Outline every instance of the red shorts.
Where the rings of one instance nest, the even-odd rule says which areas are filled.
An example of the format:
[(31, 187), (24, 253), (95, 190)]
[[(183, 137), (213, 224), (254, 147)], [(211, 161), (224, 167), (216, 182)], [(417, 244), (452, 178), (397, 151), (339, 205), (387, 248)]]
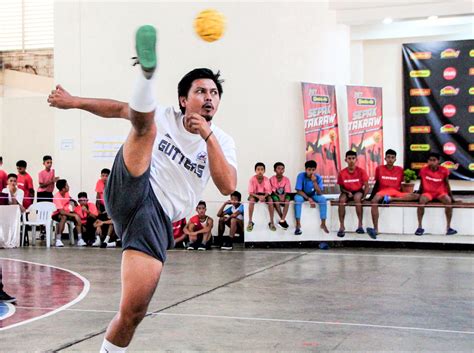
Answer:
[(426, 192), (422, 194), (421, 197), (425, 197), (428, 198), (429, 201), (435, 200), (439, 200), (440, 198), (444, 196), (448, 196), (449, 195), (445, 192), (433, 193)]
[(377, 196), (381, 196), (398, 197), (402, 197), (408, 194), (400, 191), (394, 188), (385, 188), (376, 193)]

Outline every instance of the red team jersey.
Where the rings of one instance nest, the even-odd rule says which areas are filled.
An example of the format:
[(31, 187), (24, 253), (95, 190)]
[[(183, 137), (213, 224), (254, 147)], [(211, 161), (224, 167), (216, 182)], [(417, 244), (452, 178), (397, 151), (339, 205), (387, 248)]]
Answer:
[(349, 172), (348, 168), (344, 168), (338, 175), (338, 185), (343, 187), (350, 192), (356, 192), (361, 190), (364, 185), (368, 180), (368, 176), (365, 170), (361, 168), (356, 166), (352, 174)]
[(31, 195), (30, 190), (34, 190), (33, 183), (33, 181), (31, 177), (28, 173), (23, 174), (25, 175), (18, 174), (17, 177), (17, 182), (18, 188), (24, 191), (24, 195), (23, 206), (27, 209), (33, 202), (33, 195)]
[(7, 177), (7, 173), (5, 171), (1, 170), (0, 171), (0, 190), (2, 190), (7, 186), (7, 182), (8, 178)]
[(203, 221), (204, 225), (201, 222), (198, 215), (194, 215), (196, 216), (191, 217), (189, 222), (195, 224), (194, 231), (198, 231), (202, 229), (203, 229), (205, 224), (207, 224), (208, 218), (207, 216), (204, 222)]
[(403, 172), (403, 168), (398, 166), (394, 166), (390, 171), (385, 164), (377, 167), (375, 171), (375, 181), (379, 183), (379, 190), (389, 189), (387, 188), (393, 189), (400, 190), (401, 186), (404, 176)]
[(424, 166), (420, 171), (419, 175), (421, 180), (423, 193), (429, 193), (429, 194), (441, 196), (448, 193), (448, 189), (445, 180), (449, 175), (449, 171), (446, 167), (439, 166), (436, 171), (431, 170), (428, 166)]

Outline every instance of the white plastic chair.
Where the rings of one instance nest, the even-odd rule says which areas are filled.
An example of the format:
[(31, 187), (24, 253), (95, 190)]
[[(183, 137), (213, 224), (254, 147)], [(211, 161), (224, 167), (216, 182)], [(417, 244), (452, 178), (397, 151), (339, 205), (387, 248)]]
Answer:
[(21, 238), (24, 242), (26, 231), (26, 226), (32, 226), (33, 233), (32, 236), (32, 244), (35, 245), (36, 235), (36, 227), (41, 225), (45, 226), (46, 232), (46, 241), (47, 247), (50, 247), (52, 232), (53, 221), (51, 217), (56, 208), (53, 202), (41, 202), (39, 203), (35, 203), (30, 206), (27, 211), (29, 215), (29, 220), (26, 220), (26, 213), (22, 214), (22, 233)]

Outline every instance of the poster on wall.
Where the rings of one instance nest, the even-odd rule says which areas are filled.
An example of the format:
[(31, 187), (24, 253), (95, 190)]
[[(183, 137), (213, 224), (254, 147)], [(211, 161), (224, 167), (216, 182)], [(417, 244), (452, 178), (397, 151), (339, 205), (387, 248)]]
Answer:
[(438, 152), (441, 156), (441, 164), (450, 170), (450, 178), (474, 181), (474, 40), (455, 41), (403, 44), (404, 109), (405, 167), (418, 170), (424, 166), (429, 152)]
[(333, 193), (336, 191), (337, 179), (337, 175), (341, 167), (337, 111), (335, 91), (335, 86), (329, 85), (306, 83), (302, 82), (304, 118), (304, 123), (306, 147), (306, 161), (310, 160), (314, 160), (318, 163), (317, 172), (322, 176), (325, 188), (323, 193)]
[(382, 88), (378, 87), (358, 86), (346, 86), (347, 90), (348, 118), (349, 148), (357, 153), (358, 157), (358, 166), (366, 170), (369, 176), (369, 184), (374, 184), (375, 170), (377, 166), (382, 165), (384, 160), (383, 139), (383, 124), (382, 101)]

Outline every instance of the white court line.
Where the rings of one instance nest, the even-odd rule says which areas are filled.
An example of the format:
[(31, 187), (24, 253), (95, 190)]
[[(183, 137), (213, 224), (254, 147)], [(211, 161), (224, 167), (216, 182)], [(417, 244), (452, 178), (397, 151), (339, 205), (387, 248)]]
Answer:
[(90, 283), (86, 278), (75, 272), (70, 270), (55, 266), (38, 263), (22, 260), (7, 258), (0, 257), (0, 260), (8, 260), (20, 262), (28, 263), (41, 266), (54, 268), (68, 272), (79, 278), (84, 284), (82, 292), (72, 301), (50, 312), (40, 316), (27, 320), (5, 327), (0, 329), (2, 331), (23, 325), (37, 320), (42, 319), (55, 314), (66, 309), (79, 302), (86, 296), (89, 291), (90, 287)]
[(382, 257), (405, 258), (416, 258), (439, 259), (456, 259), (469, 260), (474, 261), (474, 256), (470, 257), (466, 257), (460, 256), (459, 257), (453, 256), (437, 256), (415, 255), (399, 255), (393, 254), (395, 255), (387, 254), (370, 254), (348, 253), (331, 253), (319, 251), (312, 252), (308, 252), (307, 255), (333, 256), (349, 256), (372, 257)]
[(14, 305), (10, 303), (5, 303), (9, 310), (8, 313), (3, 316), (0, 316), (0, 321), (5, 319), (13, 315), (16, 311), (16, 309)]
[[(255, 317), (226, 316), (216, 315), (192, 314), (168, 313), (157, 313), (149, 312), (147, 315), (156, 316), (170, 316), (185, 317), (204, 318), (215, 319), (238, 320), (268, 322), (291, 323), (322, 325), (343, 326), (350, 326), (372, 328), (420, 331), (446, 333), (453, 333), (474, 335), (474, 331), (468, 331), (450, 330), (429, 328), (425, 328), (405, 326), (381, 325), (360, 323), (337, 322), (329, 321), (298, 320), (284, 319), (261, 318)], [(65, 311), (84, 312), (109, 313), (117, 313), (117, 311), (88, 309), (65, 309)], [(46, 309), (48, 308), (19, 307), (17, 308), (36, 309)]]

